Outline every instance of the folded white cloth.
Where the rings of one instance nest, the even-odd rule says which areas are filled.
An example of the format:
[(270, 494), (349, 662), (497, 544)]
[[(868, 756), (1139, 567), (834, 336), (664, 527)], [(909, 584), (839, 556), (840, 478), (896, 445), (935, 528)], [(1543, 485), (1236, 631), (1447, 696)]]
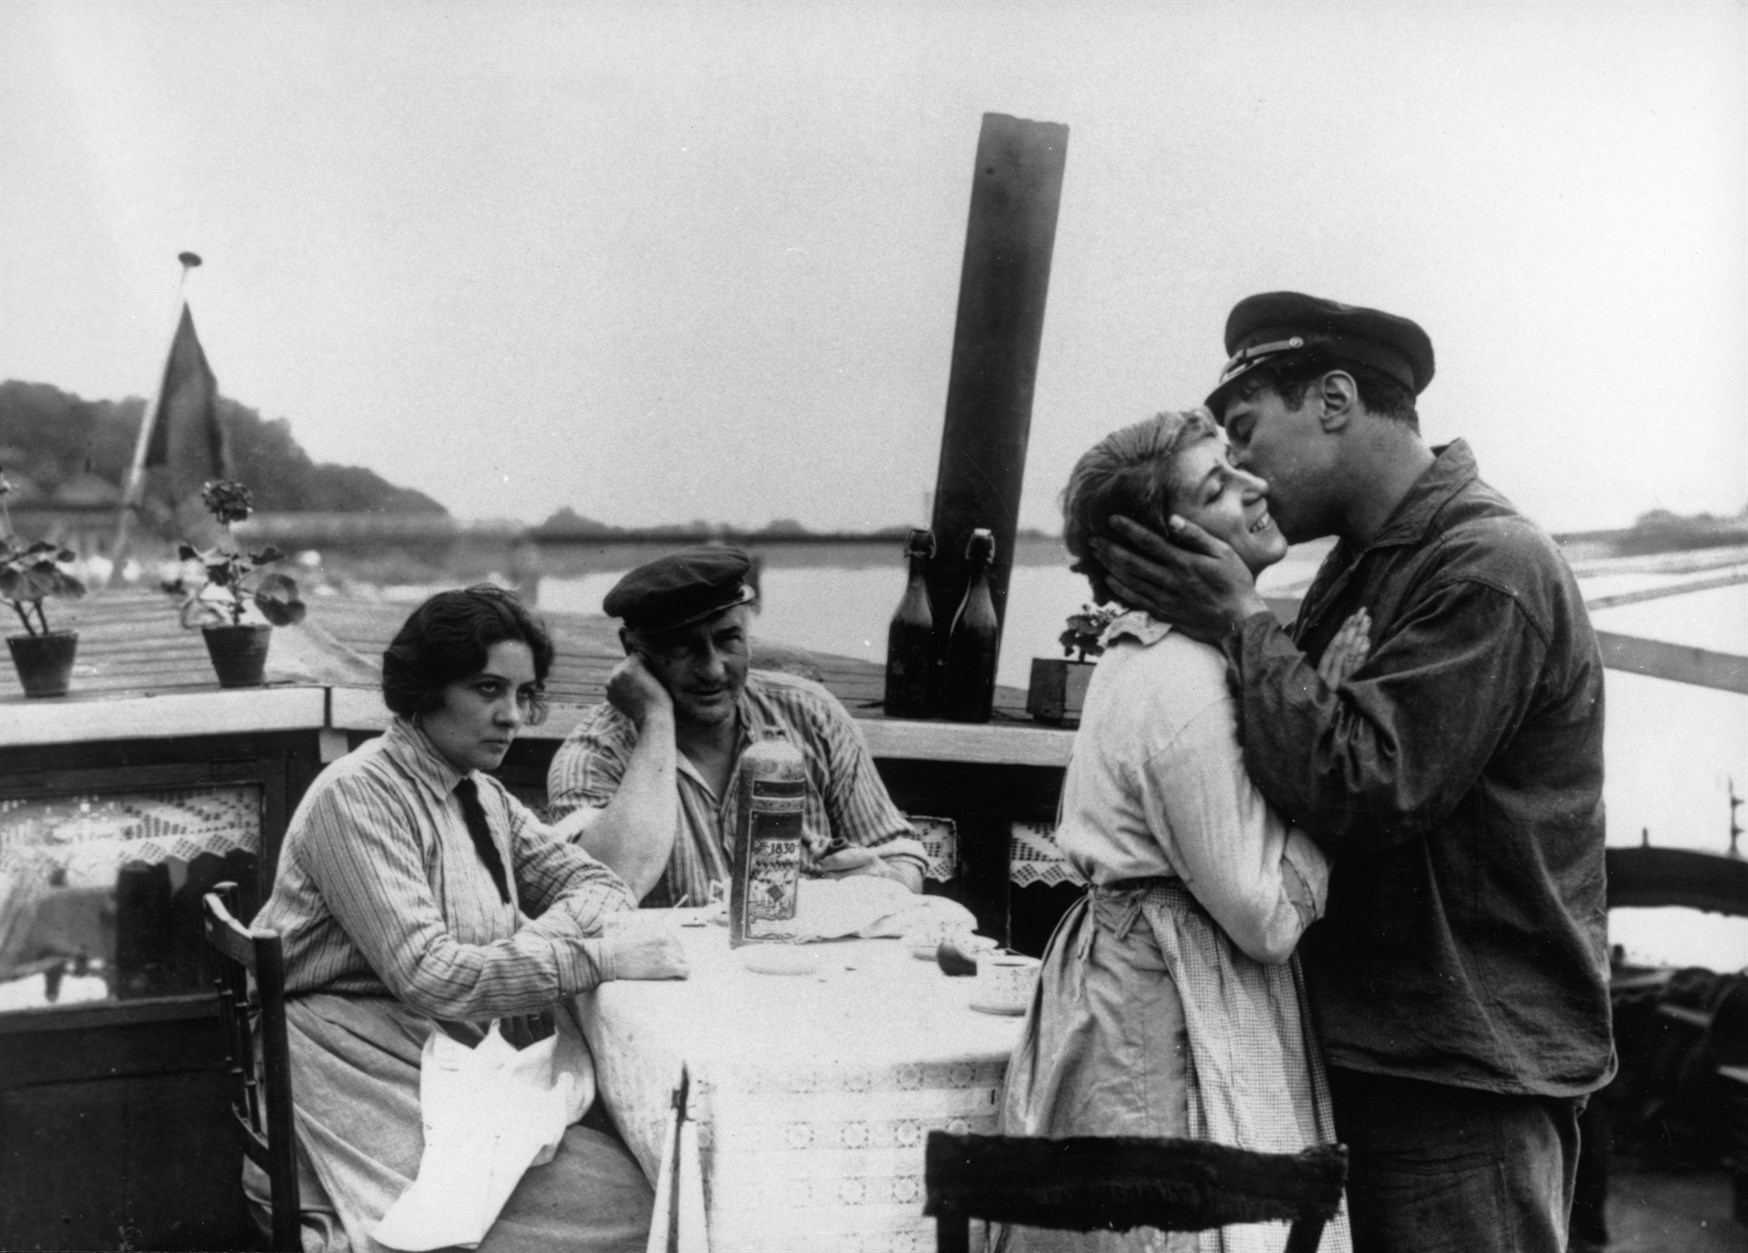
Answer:
[(855, 936), (867, 938), (903, 936), (920, 929), (938, 930), (943, 934), (960, 929), (969, 934), (976, 926), (976, 918), (963, 906), (944, 897), (913, 894), (901, 883), (874, 875), (854, 875), (840, 879), (803, 879), (799, 885), (796, 923), (798, 940), (824, 940)]
[(582, 1043), (563, 1028), (519, 1051), (504, 1039), (495, 1020), (480, 1045), (471, 1048), (438, 1029), (426, 1040), (421, 1061), (419, 1100), (425, 1138), (417, 1178), (389, 1209), (372, 1235), (382, 1245), (411, 1253), (451, 1246), (474, 1248), (480, 1243), (528, 1167), (550, 1163), (568, 1125), (581, 1119), (594, 1095), (587, 1065), (575, 1065)]

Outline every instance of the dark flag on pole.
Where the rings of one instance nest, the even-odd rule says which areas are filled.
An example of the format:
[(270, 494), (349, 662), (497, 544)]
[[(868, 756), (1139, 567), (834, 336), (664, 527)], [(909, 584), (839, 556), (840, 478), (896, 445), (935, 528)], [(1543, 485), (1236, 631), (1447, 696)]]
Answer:
[(198, 339), (189, 307), (184, 305), (165, 368), (156, 409), (147, 419), (153, 423), (144, 463), (146, 467), (165, 467), (169, 495), (178, 502), (198, 493), (203, 483), (209, 479), (230, 477), (227, 437), (218, 413), (216, 379)]
[(200, 344), (188, 305), (184, 302), (154, 402), (147, 409), (136, 445), (133, 466), (124, 492), (122, 516), (115, 549), (118, 562), (127, 554), (133, 516), (138, 512), (160, 537), (208, 546), (217, 539), (216, 528), (200, 504), (200, 491), (207, 480), (231, 477), (228, 441), (219, 413), (216, 379)]
[[(213, 522), (199, 506), (199, 494), (206, 480), (230, 477), (228, 441), (218, 412), (216, 379), (198, 339), (189, 307), (184, 300), (157, 391), (144, 412), (125, 484), (111, 560), (111, 582), (135, 576), (127, 571), (135, 515), (144, 513), (162, 537), (211, 546)], [(189, 270), (202, 264), (199, 255), (185, 251), (177, 256), (184, 281)]]

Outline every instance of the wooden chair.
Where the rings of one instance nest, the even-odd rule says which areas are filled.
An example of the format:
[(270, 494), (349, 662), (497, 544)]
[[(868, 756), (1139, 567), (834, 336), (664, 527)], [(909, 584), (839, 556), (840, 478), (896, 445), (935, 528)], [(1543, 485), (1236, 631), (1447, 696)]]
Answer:
[(1169, 1231), (1194, 1231), (1237, 1223), (1292, 1221), (1285, 1253), (1314, 1253), (1327, 1222), (1337, 1212), (1347, 1171), (1347, 1149), (1336, 1144), (1289, 1155), (1252, 1152), (1200, 1140), (1128, 1137), (1082, 1137), (1062, 1138), (989, 1136), (932, 1131), (925, 1150), (926, 1214), (937, 1218), (937, 1253), (969, 1253), (971, 1219), (1072, 1231), (1127, 1231), (1143, 1225)]
[(276, 933), (251, 931), (233, 917), (238, 893), (235, 883), (221, 883), (203, 897), (203, 926), (210, 953), (230, 1076), (232, 1113), (244, 1153), (267, 1173), (271, 1190), (272, 1250), (300, 1251), (301, 1246), (290, 1065), (284, 1007), (284, 959), (281, 939)]

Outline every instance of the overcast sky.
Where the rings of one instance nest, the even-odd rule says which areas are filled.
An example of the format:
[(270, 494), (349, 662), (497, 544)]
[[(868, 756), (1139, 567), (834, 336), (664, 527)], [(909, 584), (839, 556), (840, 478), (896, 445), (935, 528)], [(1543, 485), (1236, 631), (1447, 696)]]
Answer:
[(1439, 373), (1420, 405), (1430, 439), (1469, 438), (1488, 477), (1552, 530), (1624, 525), (1650, 507), (1734, 513), (1748, 503), (1748, 13), (1744, 3), (1372, 4), (820, 3), (11, 3), (0, 5), (0, 377), (52, 383), (92, 399), (149, 393), (173, 325), (179, 250), (205, 256), (186, 289), (223, 393), (291, 426), (316, 459), (365, 464), (469, 517), (542, 518), (563, 504), (615, 524), (795, 518), (816, 529), (914, 520), (935, 475), (975, 144), (984, 111), (1067, 123), (1070, 134), (1021, 522), (1055, 529), (1055, 498), (1077, 453), (1114, 426), (1203, 397), (1222, 363), (1221, 328), (1231, 303), (1255, 290), (1298, 289), (1413, 316), (1434, 339)]

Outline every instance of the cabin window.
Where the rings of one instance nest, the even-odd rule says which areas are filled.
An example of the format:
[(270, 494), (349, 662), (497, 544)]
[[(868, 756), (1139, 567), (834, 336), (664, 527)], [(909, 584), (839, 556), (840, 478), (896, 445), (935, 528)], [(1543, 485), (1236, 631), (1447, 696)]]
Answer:
[(93, 1001), (120, 1001), (204, 993), (200, 897), (215, 884), (227, 880), (240, 884), (247, 918), (255, 909), (263, 826), (263, 785), (259, 782), (226, 782), (182, 786), (0, 796), (0, 1012)]

